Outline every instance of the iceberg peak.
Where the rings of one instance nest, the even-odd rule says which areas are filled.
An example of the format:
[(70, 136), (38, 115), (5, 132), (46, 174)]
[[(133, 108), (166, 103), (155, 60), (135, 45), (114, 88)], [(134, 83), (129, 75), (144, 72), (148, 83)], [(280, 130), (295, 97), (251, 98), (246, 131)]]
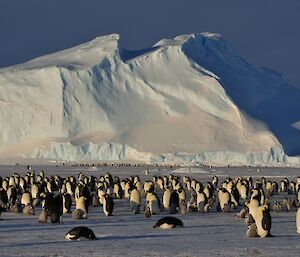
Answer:
[(102, 60), (107, 57), (115, 57), (119, 58), (119, 42), (120, 38), (119, 34), (109, 34), (111, 35), (99, 36), (92, 40), (82, 44), (60, 51), (36, 58), (25, 63), (2, 69), (1, 71), (16, 70), (20, 70), (41, 69), (43, 68), (54, 67), (72, 69), (87, 69), (102, 62)]

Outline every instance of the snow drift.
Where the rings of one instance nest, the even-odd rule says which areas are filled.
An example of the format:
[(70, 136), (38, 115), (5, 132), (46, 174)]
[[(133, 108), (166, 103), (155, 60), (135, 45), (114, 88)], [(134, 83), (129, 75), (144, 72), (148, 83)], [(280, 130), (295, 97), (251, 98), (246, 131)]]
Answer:
[(239, 56), (219, 35), (207, 33), (178, 36), (173, 39), (163, 39), (151, 48), (139, 51), (128, 51), (120, 47), (118, 35), (114, 34), (97, 38), (92, 41), (70, 49), (35, 59), (27, 63), (0, 70), (0, 153), (2, 157), (16, 157), (73, 160), (128, 160), (148, 162), (183, 163), (212, 163), (217, 165), (234, 164), (300, 165), (299, 158), (286, 156), (300, 154), (300, 132), (298, 124), (300, 120), (300, 91), (287, 84), (280, 75), (267, 69), (252, 66)]

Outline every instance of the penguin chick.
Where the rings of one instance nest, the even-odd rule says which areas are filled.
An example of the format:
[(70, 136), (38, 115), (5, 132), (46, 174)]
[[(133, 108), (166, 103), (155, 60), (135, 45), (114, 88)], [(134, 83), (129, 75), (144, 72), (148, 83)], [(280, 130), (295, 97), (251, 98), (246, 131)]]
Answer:
[(40, 211), (42, 212), (39, 214), (39, 220), (38, 218), (39, 223), (47, 223), (47, 219), (48, 217), (47, 213), (44, 208)]
[(185, 200), (180, 200), (179, 205), (179, 207), (181, 214), (186, 215), (188, 213), (187, 208), (185, 204)]
[(72, 216), (73, 220), (86, 219), (87, 219), (87, 215), (86, 212), (81, 209), (76, 209), (72, 212)]
[(150, 207), (146, 206), (144, 214), (145, 218), (150, 218), (151, 216), (151, 214)]
[(248, 214), (246, 214), (245, 218), (245, 222), (247, 225), (255, 223), (255, 221), (253, 217), (249, 212)]
[(249, 224), (247, 228), (247, 233), (246, 233), (248, 238), (256, 237), (258, 236), (257, 233), (257, 228), (255, 224), (256, 223), (251, 223), (253, 224)]
[(35, 213), (34, 214), (34, 209), (32, 205), (28, 204), (25, 206), (24, 206), (23, 210), (23, 214), (26, 215), (34, 215)]
[(246, 208), (244, 207), (245, 208), (241, 209), (241, 211), (235, 215), (235, 217), (240, 218), (245, 218), (245, 217), (248, 212)]
[(231, 212), (231, 206), (226, 203), (225, 203), (223, 208), (222, 211), (223, 213), (227, 213)]

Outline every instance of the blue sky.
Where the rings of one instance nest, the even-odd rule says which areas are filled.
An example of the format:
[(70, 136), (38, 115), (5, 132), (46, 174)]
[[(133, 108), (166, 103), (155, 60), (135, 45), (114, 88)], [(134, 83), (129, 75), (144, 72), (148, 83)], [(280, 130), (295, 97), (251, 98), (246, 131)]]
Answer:
[(300, 38), (300, 0), (253, 0), (249, 1), (235, 0), (211, 0), (207, 1), (195, 0), (154, 0), (150, 1), (136, 0), (111, 0), (107, 1), (95, 0), (53, 0), (49, 1), (33, 0), (9, 0), (0, 2), (0, 68), (23, 62), (38, 56), (64, 49), (92, 39), (97, 36), (118, 32), (121, 36), (121, 42), (124, 47), (130, 49), (140, 49), (149, 47), (162, 38), (171, 37), (182, 34), (207, 31), (221, 33), (226, 40), (247, 60), (260, 66), (266, 66), (280, 72), (292, 84), (300, 88), (300, 46), (299, 42)]

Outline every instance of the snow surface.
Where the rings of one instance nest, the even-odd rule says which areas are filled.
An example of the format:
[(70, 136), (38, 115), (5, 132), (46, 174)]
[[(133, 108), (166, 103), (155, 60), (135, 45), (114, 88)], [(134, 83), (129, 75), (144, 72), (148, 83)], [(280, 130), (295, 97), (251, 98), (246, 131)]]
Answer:
[(277, 73), (250, 65), (243, 59), (218, 34), (205, 33), (179, 36), (173, 39), (163, 39), (151, 48), (140, 51), (128, 51), (119, 47), (119, 36), (114, 34), (97, 38), (90, 42), (16, 66), (0, 69), (0, 118), (3, 122), (0, 128), (0, 154), (2, 159), (14, 157), (73, 160), (133, 160), (151, 163), (192, 163), (201, 162), (219, 165), (229, 164), (240, 165), (246, 164), (257, 165), (300, 165), (300, 159), (285, 154), (300, 154), (300, 131), (295, 126), (300, 119), (300, 113), (295, 111), (300, 109), (300, 91), (290, 86)]
[[(150, 219), (146, 219), (143, 214), (135, 215), (131, 214), (129, 204), (126, 200), (115, 200), (114, 216), (105, 217), (100, 207), (95, 208), (91, 207), (87, 220), (73, 221), (70, 213), (63, 216), (63, 224), (38, 224), (39, 209), (36, 216), (25, 216), (21, 214), (2, 213), (0, 223), (0, 256), (124, 256), (255, 256), (297, 256), (300, 250), (299, 237), (296, 233), (295, 217), (296, 213), (295, 207), (291, 212), (271, 212), (272, 220), (272, 226), (271, 233), (276, 237), (266, 238), (255, 238), (247, 239), (246, 234), (246, 226), (243, 219), (238, 219), (233, 216), (239, 209), (231, 213), (219, 213), (213, 209), (208, 213), (194, 213), (187, 215), (176, 214), (184, 223), (184, 227), (168, 230), (161, 230), (152, 228), (156, 221), (167, 214), (153, 215)], [(99, 176), (107, 171), (122, 178), (128, 177), (134, 174), (138, 174), (142, 180), (149, 179), (154, 175), (170, 174), (170, 169), (149, 169), (150, 173), (149, 177), (144, 175), (144, 169), (133, 167), (120, 168), (114, 167), (66, 167), (46, 166), (32, 166), (37, 172), (43, 168), (47, 176), (58, 174), (62, 176), (78, 175), (79, 171), (89, 175)], [(284, 177), (295, 180), (299, 173), (300, 169), (283, 168), (261, 168), (259, 175), (255, 169), (237, 168), (216, 168), (212, 169), (202, 168), (207, 173), (197, 173), (189, 175), (204, 182), (211, 180), (213, 175), (217, 175), (221, 180), (226, 177), (251, 176), (255, 179), (264, 175), (267, 179), (279, 181)], [(95, 241), (68, 241), (64, 239), (65, 234), (72, 228), (80, 225), (90, 227), (95, 233), (99, 240)], [(0, 166), (0, 176), (7, 176), (17, 172), (23, 176), (27, 171), (25, 166)], [(281, 199), (289, 196), (283, 192), (271, 199)], [(182, 175), (186, 173), (182, 169), (183, 173), (177, 171), (176, 175)]]

